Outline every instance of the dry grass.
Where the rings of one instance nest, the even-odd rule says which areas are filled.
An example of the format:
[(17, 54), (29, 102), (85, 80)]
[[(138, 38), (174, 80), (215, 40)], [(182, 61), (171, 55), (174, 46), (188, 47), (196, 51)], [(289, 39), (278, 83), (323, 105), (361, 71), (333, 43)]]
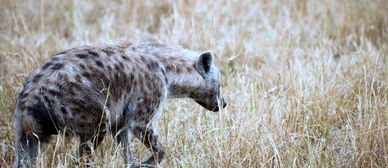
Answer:
[[(225, 0), (209, 1), (205, 0), (121, 1), (87, 0), (83, 1), (45, 0), (0, 0), (0, 135), (1, 167), (10, 167), (14, 159), (13, 145), (14, 141), (12, 115), (17, 94), (21, 91), (24, 78), (35, 68), (55, 53), (76, 46), (98, 42), (112, 42), (122, 39), (154, 39), (169, 43), (179, 44), (195, 50), (212, 50), (215, 54), (225, 82), (223, 91), (229, 103), (228, 108), (218, 113), (207, 112), (190, 100), (169, 101), (158, 123), (162, 142), (167, 148), (167, 157), (159, 167), (387, 167), (388, 163), (388, 28), (388, 3), (384, 0), (323, 0), (319, 1), (295, 0), (259, 0)], [(64, 139), (60, 136), (55, 136), (39, 157), (36, 167), (74, 167), (78, 141)], [(118, 151), (123, 150), (114, 144), (110, 138), (106, 138), (93, 158), (97, 167), (123, 167), (123, 160)], [(135, 157), (139, 160), (150, 153), (135, 140)]]

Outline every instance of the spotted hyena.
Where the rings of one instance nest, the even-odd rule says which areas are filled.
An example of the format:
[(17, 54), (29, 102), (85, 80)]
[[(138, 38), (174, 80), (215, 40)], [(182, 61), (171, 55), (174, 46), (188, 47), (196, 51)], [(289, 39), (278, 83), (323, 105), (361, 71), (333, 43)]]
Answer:
[(24, 83), (24, 88), (20, 94), (16, 104), (14, 119), (16, 142), (16, 158), (15, 167), (27, 165), (36, 157), (40, 142), (48, 142), (51, 135), (58, 134), (59, 130), (70, 136), (80, 136), (79, 156), (90, 154), (90, 148), (86, 142), (92, 142), (95, 149), (103, 139), (106, 132), (110, 132), (116, 142), (124, 146), (124, 156), (127, 166), (134, 167), (133, 161), (130, 150), (130, 135), (133, 135), (144, 143), (154, 153), (140, 165), (154, 165), (162, 160), (165, 153), (151, 122), (160, 110), (167, 98), (191, 98), (207, 109), (213, 111), (218, 111), (221, 104), (224, 108), (227, 104), (220, 94), (220, 78), (218, 69), (213, 63), (213, 57), (211, 52), (200, 53), (179, 47), (152, 42), (130, 41), (126, 41), (111, 45), (97, 45), (74, 48), (57, 54), (31, 73)]

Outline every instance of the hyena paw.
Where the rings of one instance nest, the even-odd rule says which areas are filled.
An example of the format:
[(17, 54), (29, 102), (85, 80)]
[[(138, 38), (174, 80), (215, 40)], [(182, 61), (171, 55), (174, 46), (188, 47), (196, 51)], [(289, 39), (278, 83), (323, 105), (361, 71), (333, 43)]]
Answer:
[(155, 168), (156, 166), (154, 162), (155, 161), (149, 160), (148, 160), (141, 162), (141, 163), (140, 165), (136, 165), (132, 164), (129, 168)]
[(140, 163), (142, 164), (135, 166), (136, 165), (132, 165), (128, 168), (155, 168), (155, 165), (151, 164)]
[(133, 164), (126, 168), (152, 168), (156, 167), (154, 163), (153, 165), (151, 162), (144, 161), (143, 163), (142, 161), (140, 165), (135, 165)]

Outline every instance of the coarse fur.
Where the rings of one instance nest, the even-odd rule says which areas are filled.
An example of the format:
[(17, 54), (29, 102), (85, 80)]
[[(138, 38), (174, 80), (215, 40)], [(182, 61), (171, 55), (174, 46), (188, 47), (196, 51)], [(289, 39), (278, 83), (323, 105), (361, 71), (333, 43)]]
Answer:
[(69, 136), (80, 136), (79, 156), (90, 155), (90, 148), (86, 142), (91, 141), (96, 149), (106, 133), (110, 132), (117, 143), (121, 143), (125, 148), (123, 155), (128, 167), (135, 167), (130, 150), (130, 138), (131, 134), (142, 141), (154, 153), (139, 166), (152, 166), (161, 161), (165, 153), (151, 122), (161, 109), (166, 98), (191, 98), (207, 109), (213, 111), (218, 111), (220, 102), (224, 108), (227, 104), (220, 94), (220, 79), (218, 69), (214, 64), (211, 52), (199, 53), (176, 46), (169, 46), (155, 42), (137, 41), (123, 41), (113, 45), (98, 45), (78, 47), (59, 53), (51, 58), (41, 66), (34, 70), (24, 83), (24, 87), (17, 100), (14, 118), (16, 142), (16, 158), (14, 167), (29, 166), (36, 156), (41, 143), (49, 141), (50, 136), (66, 130), (65, 134)]

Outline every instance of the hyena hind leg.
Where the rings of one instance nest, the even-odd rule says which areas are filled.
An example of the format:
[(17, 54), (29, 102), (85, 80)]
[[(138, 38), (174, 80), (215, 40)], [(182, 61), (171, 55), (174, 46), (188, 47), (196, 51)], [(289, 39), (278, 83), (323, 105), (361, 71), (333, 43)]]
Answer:
[(147, 126), (138, 126), (131, 128), (132, 133), (148, 148), (150, 148), (152, 152), (152, 155), (146, 160), (142, 162), (140, 167), (153, 167), (163, 159), (165, 154), (163, 146), (162, 146), (158, 140), (158, 135), (154, 131), (151, 125)]
[(82, 136), (81, 134), (80, 138), (79, 153), (79, 158), (82, 159), (85, 157), (86, 161), (86, 165), (88, 165), (90, 164), (89, 160), (92, 154), (90, 146), (88, 144), (89, 140), (92, 143), (94, 151), (95, 150), (96, 150), (99, 145), (100, 145), (103, 140), (106, 133), (106, 131), (101, 131), (101, 132), (93, 136)]
[(35, 158), (37, 157), (40, 146), (40, 142), (38, 138), (31, 134), (32, 135), (27, 135), (22, 132), (18, 132), (16, 136), (15, 149), (16, 154), (16, 158), (13, 167), (16, 168), (25, 167), (29, 167), (34, 164)]

